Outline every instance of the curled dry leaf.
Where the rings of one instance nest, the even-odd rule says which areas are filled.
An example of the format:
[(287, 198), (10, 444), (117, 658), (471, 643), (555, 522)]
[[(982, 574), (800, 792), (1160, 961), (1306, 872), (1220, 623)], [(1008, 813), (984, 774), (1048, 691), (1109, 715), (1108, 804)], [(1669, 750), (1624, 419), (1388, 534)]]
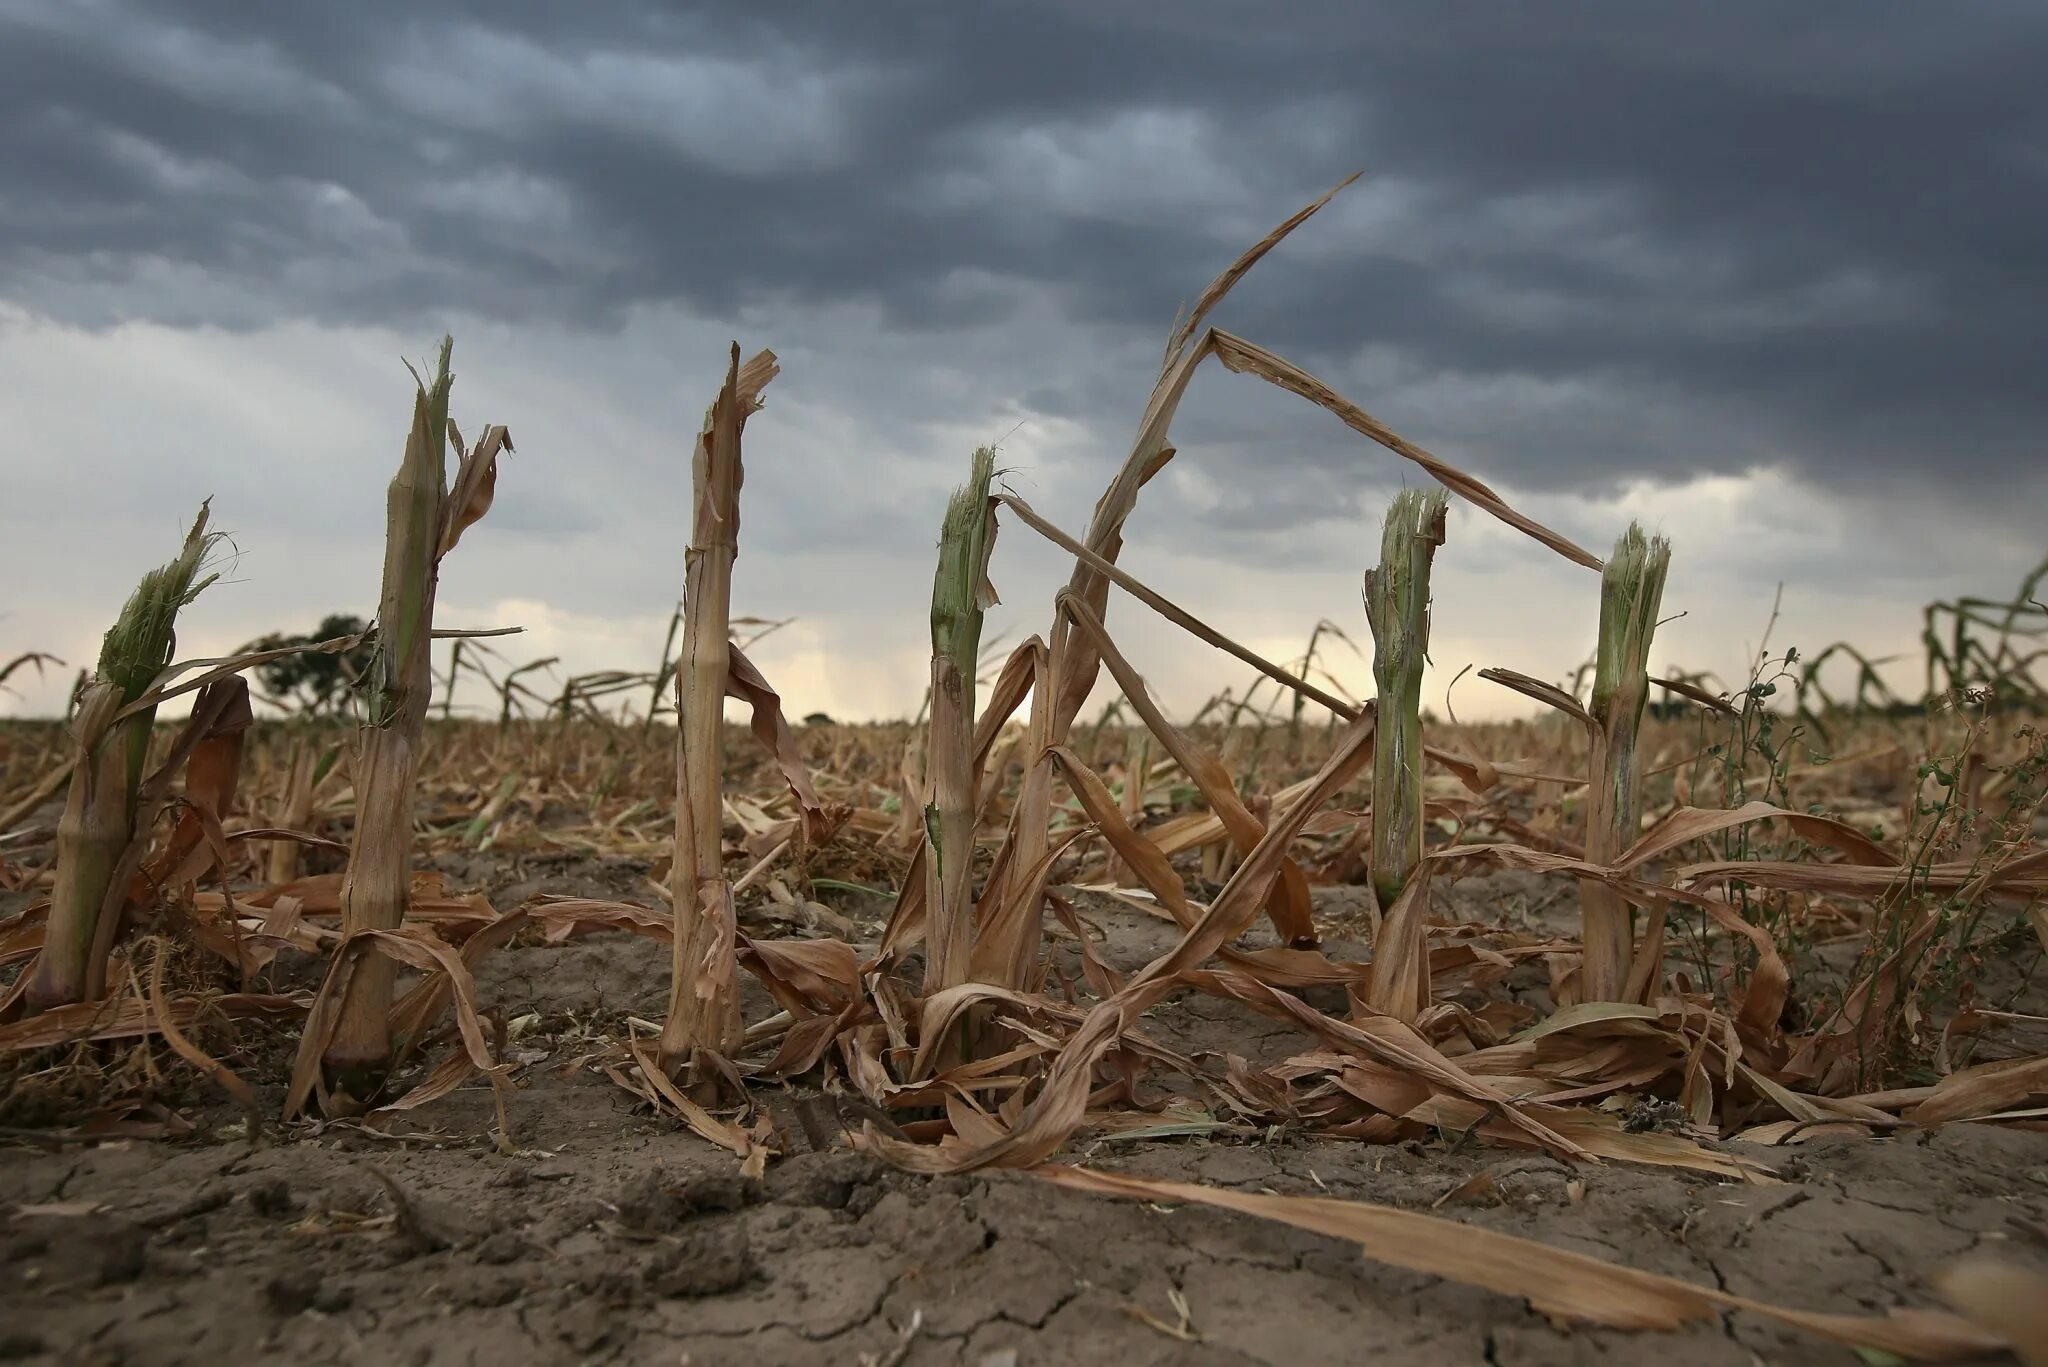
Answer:
[[(498, 455), (514, 450), (507, 428), (501, 425), (494, 425), (487, 428), (476, 444), (460, 455), (457, 473), (443, 508), (444, 522), (436, 553), (436, 559), (444, 558), (454, 549), (464, 531), (487, 513), (494, 499)], [(461, 435), (451, 421), (448, 429), (457, 451), (462, 451)]]
[(158, 1033), (179, 1056), (197, 1068), (245, 1108), (254, 1108), (257, 1100), (248, 1085), (230, 1068), (204, 1052), (185, 1034), (164, 994), (163, 985), (168, 950), (159, 942), (150, 977), (148, 1003)]
[(445, 975), (448, 996), (453, 1002), (460, 1046), (455, 1056), (387, 1110), (409, 1109), (451, 1091), (472, 1070), (483, 1072), (495, 1087), (506, 1067), (494, 1060), (485, 1036), (471, 972), (459, 951), (424, 928), (402, 926), (395, 929), (360, 931), (343, 940), (329, 962), (328, 972), (311, 1006), (285, 1100), (284, 1118), (295, 1118), (318, 1092), (325, 1110), (328, 1102), (322, 1070), (322, 1055), (340, 1024), (349, 986), (359, 965), (373, 953), (420, 971)]
[(851, 808), (843, 804), (826, 804), (818, 797), (800, 748), (782, 710), (780, 697), (737, 645), (731, 645), (726, 695), (744, 701), (751, 710), (750, 730), (775, 761), (802, 813), (807, 841), (814, 845), (830, 838), (851, 815)]

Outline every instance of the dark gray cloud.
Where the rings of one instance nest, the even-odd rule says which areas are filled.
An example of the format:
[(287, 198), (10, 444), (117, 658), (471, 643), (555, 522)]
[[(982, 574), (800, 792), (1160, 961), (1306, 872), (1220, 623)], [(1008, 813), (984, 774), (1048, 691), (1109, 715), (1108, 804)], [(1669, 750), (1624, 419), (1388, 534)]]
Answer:
[[(713, 317), (854, 303), (894, 333), (944, 339), (1049, 301), (1073, 329), (1152, 334), (1223, 261), (1293, 206), (1354, 168), (1369, 178), (1266, 266), (1221, 320), (1307, 364), (1427, 439), (1522, 487), (1571, 489), (1771, 463), (1862, 486), (2039, 476), (2048, 393), (2037, 377), (2048, 289), (2048, 7), (1851, 0), (1649, 8), (1621, 0), (1536, 7), (1302, 3), (1279, 12), (1224, 3), (786, 4), (735, 15), (660, 4), (358, 3), (344, 6), (0, 0), (0, 295), (69, 322), (264, 325), (283, 318), (415, 326), (458, 314), (613, 330), (632, 309), (671, 303)], [(1225, 397), (1200, 409), (1218, 448), (1268, 448), (1331, 481), (1346, 456), (1319, 414), (1267, 426), (1267, 409)], [(1122, 425), (1143, 372), (1067, 366), (997, 378), (1040, 414)]]

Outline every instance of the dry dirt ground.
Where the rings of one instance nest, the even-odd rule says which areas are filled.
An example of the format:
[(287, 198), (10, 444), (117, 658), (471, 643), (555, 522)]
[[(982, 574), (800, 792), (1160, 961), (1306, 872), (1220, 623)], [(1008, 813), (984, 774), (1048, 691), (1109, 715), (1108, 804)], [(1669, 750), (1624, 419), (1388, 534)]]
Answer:
[[(386, 1138), (346, 1124), (285, 1130), (211, 1108), (188, 1139), (53, 1145), (12, 1134), (0, 1149), (0, 1360), (38, 1363), (751, 1364), (1514, 1364), (1645, 1361), (1687, 1364), (1873, 1361), (1742, 1315), (1661, 1337), (1557, 1327), (1513, 1300), (1364, 1261), (1350, 1245), (1209, 1208), (1144, 1206), (1053, 1190), (1024, 1175), (909, 1178), (842, 1147), (780, 1158), (758, 1185), (738, 1178), (730, 1155), (644, 1111), (586, 1063), (593, 1024), (661, 1011), (664, 948), (621, 934), (503, 950), (480, 970), (481, 995), (511, 1019), (537, 1017), (513, 1046), (523, 1065), (510, 1105), (514, 1151), (493, 1147), (489, 1092), (474, 1086), (409, 1117), (414, 1138)], [(1890, 1140), (1829, 1139), (1749, 1153), (1778, 1169), (1782, 1184), (1746, 1185), (1615, 1164), (1581, 1167), (1443, 1137), (1377, 1148), (1277, 1135), (1080, 1142), (1062, 1159), (1248, 1190), (1333, 1195), (1425, 1209), (1482, 1171), (1496, 1178), (1487, 1196), (1445, 1202), (1440, 1214), (1759, 1298), (1838, 1312), (1932, 1303), (1928, 1273), (1973, 1249), (2048, 1267), (2048, 1146), (2038, 1134), (1967, 1125)], [(1279, 1059), (1303, 1046), (1285, 1027), (1196, 996), (1163, 1009), (1156, 1033), (1177, 1047)], [(591, 861), (543, 868), (450, 864), (508, 909), (536, 890), (631, 896), (645, 865)], [(1168, 944), (1167, 928), (1131, 911), (1096, 906), (1113, 962), (1137, 964)], [(1496, 902), (1530, 890), (1481, 884), (1463, 895)]]

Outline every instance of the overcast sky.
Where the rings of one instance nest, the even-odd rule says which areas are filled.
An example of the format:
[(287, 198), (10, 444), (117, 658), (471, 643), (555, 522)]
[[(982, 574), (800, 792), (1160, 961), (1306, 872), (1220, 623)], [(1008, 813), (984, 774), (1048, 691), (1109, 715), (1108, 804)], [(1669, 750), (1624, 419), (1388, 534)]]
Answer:
[[(1783, 582), (1778, 644), (1912, 650), (1922, 602), (1960, 592), (2005, 593), (2048, 548), (2048, 4), (1819, 0), (1799, 4), (1120, 3), (663, 5), (492, 1), (309, 5), (0, 0), (0, 659), (37, 648), (83, 664), (138, 573), (166, 558), (204, 495), (239, 552), (187, 617), (180, 654), (217, 654), (258, 633), (374, 607), (384, 497), (411, 412), (404, 367), (454, 332), (457, 421), (512, 428), (497, 505), (443, 569), (442, 625), (525, 625), (505, 659), (560, 655), (574, 669), (652, 666), (681, 580), (690, 443), (733, 340), (778, 351), (785, 369), (750, 428), (735, 611), (795, 621), (758, 652), (794, 707), (861, 718), (917, 706), (936, 523), (974, 444), (999, 441), (1013, 488), (1076, 532), (1128, 447), (1176, 309), (1267, 228), (1354, 170), (1364, 177), (1247, 278), (1214, 320), (1307, 367), (1388, 424), (1598, 551), (1638, 515), (1676, 545), (1659, 662), (1739, 676)], [(1245, 641), (1283, 656), (1326, 617), (1367, 643), (1358, 591), (1388, 497), (1424, 476), (1287, 394), (1216, 368), (1200, 374), (1174, 431), (1181, 454), (1139, 504), (1123, 563)], [(1466, 663), (1561, 676), (1591, 648), (1595, 577), (1494, 522), (1459, 509), (1438, 562), (1432, 702)], [(1168, 704), (1184, 711), (1245, 674), (1118, 600), (1110, 624)], [(997, 543), (998, 631), (1042, 631), (1064, 567), (1014, 522)], [(0, 713), (50, 711), (70, 679), (16, 677)], [(1453, 696), (1461, 716), (1523, 710), (1468, 679)]]

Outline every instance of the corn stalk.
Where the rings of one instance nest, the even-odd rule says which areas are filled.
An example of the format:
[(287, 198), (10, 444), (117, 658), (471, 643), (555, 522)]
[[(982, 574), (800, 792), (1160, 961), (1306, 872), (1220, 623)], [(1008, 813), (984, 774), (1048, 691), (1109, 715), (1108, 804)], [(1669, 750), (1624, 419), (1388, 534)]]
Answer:
[[(439, 564), (466, 528), (491, 506), (498, 452), (512, 448), (504, 427), (491, 427), (467, 453), (448, 415), (452, 339), (444, 336), (431, 385), (417, 377), (413, 420), (400, 467), (388, 488), (385, 556), (375, 641), (361, 681), (361, 716), (352, 774), (357, 818), (339, 900), (344, 938), (398, 929), (408, 906), (416, 763), (434, 682), (430, 650)], [(396, 961), (380, 954), (365, 954), (348, 983), (334, 1028), (322, 1044), (323, 1067), (346, 1091), (363, 1098), (374, 1088), (393, 1048), (390, 1024)], [(451, 437), (462, 454), (453, 490), (448, 482), (446, 448)]]
[(700, 1050), (729, 1055), (741, 1044), (730, 884), (724, 878), (722, 852), (723, 703), (731, 667), (730, 596), (739, 525), (739, 493), (743, 478), (741, 439), (746, 418), (762, 405), (761, 392), (779, 371), (773, 353), (764, 350), (741, 367), (739, 347), (733, 344), (727, 378), (705, 419), (693, 458), (693, 533), (686, 555), (683, 647), (675, 666), (678, 714), (677, 805), (671, 880), (675, 927), (670, 998), (658, 1048), (658, 1066), (672, 1075), (689, 1068), (700, 1085), (709, 1085), (711, 1070), (696, 1066)]
[(927, 904), (929, 920), (925, 988), (927, 996), (969, 980), (973, 937), (972, 876), (977, 796), (974, 767), (975, 673), (985, 609), (996, 600), (986, 575), (995, 526), (989, 492), (994, 466), (993, 448), (979, 447), (973, 454), (969, 482), (954, 493), (943, 521), (931, 605), (931, 705), (929, 725), (930, 800), (925, 810)]
[(1447, 499), (1443, 491), (1408, 489), (1396, 496), (1384, 523), (1381, 565), (1365, 574), (1364, 605), (1373, 636), (1378, 718), (1372, 793), (1371, 879), (1381, 907), (1391, 907), (1423, 857), (1423, 769), (1420, 694), (1429, 641), (1430, 571), (1435, 549), (1444, 539)]
[[(1646, 537), (1639, 524), (1630, 524), (1603, 571), (1599, 635), (1591, 701), (1590, 789), (1585, 840), (1586, 858), (1596, 864), (1610, 864), (1639, 834), (1637, 737), (1648, 696), (1647, 665), (1670, 559), (1669, 543), (1662, 537)], [(1585, 952), (1581, 994), (1584, 1001), (1619, 1001), (1637, 993), (1631, 908), (1614, 888), (1589, 881), (1582, 885), (1582, 935)]]
[(203, 504), (176, 559), (145, 575), (103, 641), (96, 674), (81, 692), (73, 719), (74, 759), (65, 808), (58, 827), (55, 876), (44, 944), (24, 996), (31, 1012), (101, 997), (105, 990), (105, 945), (111, 945), (113, 927), (102, 922), (119, 915), (126, 888), (117, 886), (116, 871), (135, 836), (137, 806), (155, 713), (154, 705), (120, 715), (148, 690), (172, 657), (177, 613), (217, 577), (198, 577), (206, 555), (218, 537), (205, 531), (210, 508)]

